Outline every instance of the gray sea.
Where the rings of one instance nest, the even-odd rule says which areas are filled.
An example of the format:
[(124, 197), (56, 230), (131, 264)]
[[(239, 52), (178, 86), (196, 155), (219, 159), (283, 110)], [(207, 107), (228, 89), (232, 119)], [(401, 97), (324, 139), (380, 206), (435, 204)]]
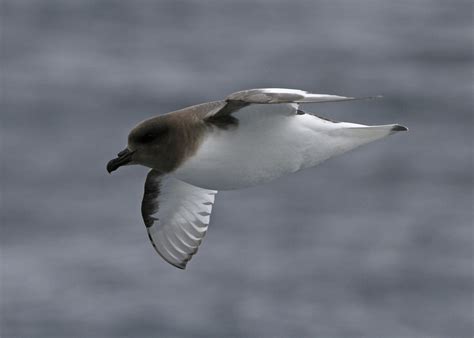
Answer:
[[(1, 295), (1, 337), (470, 337), (474, 336), (473, 169), (473, 1), (418, 0), (202, 1), (5, 0), (1, 2)], [(146, 167), (128, 167), (109, 176), (104, 164), (125, 146), (128, 131), (142, 119), (194, 104), (219, 99), (234, 91), (258, 87), (285, 87), (352, 96), (384, 95), (381, 100), (304, 106), (305, 110), (335, 119), (369, 124), (400, 123), (411, 129), (312, 168), (259, 187), (219, 193), (205, 242), (184, 272), (166, 264), (152, 249), (139, 213)]]

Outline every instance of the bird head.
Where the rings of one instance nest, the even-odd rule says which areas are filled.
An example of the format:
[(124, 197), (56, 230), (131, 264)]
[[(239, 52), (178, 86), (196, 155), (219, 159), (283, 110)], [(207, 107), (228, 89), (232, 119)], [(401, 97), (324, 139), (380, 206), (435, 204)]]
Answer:
[(132, 129), (128, 136), (128, 144), (126, 148), (117, 154), (117, 157), (109, 161), (107, 165), (107, 171), (110, 173), (122, 166), (129, 165), (138, 164), (158, 170), (164, 173), (168, 172), (173, 169), (174, 161), (174, 156), (171, 144), (172, 139), (173, 141), (171, 126), (163, 116), (158, 116), (139, 123), (136, 127)]

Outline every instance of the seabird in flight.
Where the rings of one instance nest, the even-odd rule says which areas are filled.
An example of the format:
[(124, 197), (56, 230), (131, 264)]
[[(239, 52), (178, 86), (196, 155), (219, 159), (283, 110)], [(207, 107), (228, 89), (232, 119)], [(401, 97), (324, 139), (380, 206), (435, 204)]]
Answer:
[(313, 94), (301, 90), (274, 88), (265, 88), (240, 91), (227, 96), (224, 100), (200, 104), (148, 119), (138, 124), (129, 134), (127, 147), (106, 165), (109, 174), (122, 166), (138, 164), (151, 168), (146, 178), (141, 211), (150, 241), (160, 256), (169, 263), (182, 269), (197, 251), (207, 231), (217, 190), (237, 189), (267, 182), (286, 174), (294, 173), (302, 169), (315, 166), (332, 157), (400, 131), (407, 131), (406, 127), (396, 124), (370, 126), (352, 123), (332, 121), (301, 110), (299, 104), (356, 100), (357, 98), (323, 94)]

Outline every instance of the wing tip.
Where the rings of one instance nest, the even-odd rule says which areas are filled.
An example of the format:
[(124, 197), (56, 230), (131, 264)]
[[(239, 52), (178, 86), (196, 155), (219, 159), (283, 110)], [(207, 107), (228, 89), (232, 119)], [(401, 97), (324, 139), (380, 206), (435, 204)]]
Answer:
[(406, 127), (402, 125), (397, 124), (395, 125), (391, 128), (391, 132), (408, 131), (410, 130)]
[(182, 264), (182, 265), (175, 264), (169, 261), (167, 261), (168, 263), (181, 270), (185, 270), (186, 268), (186, 264)]
[(150, 241), (154, 249), (158, 254), (161, 258), (171, 265), (179, 269), (184, 270), (186, 269), (187, 261), (178, 263), (174, 262), (170, 260), (161, 253), (156, 246), (156, 245), (152, 237), (149, 229), (147, 227), (147, 234)]
[(342, 96), (338, 95), (322, 94), (308, 93), (308, 96), (301, 100), (300, 103), (320, 103), (339, 102), (350, 101), (371, 100), (380, 99), (384, 97), (382, 95), (368, 96), (364, 97)]

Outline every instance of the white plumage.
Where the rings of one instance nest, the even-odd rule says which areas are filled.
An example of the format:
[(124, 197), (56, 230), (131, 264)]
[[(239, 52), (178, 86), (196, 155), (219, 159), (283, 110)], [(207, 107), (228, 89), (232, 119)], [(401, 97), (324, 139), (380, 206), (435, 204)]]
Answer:
[(156, 250), (166, 261), (175, 266), (183, 269), (191, 258), (197, 251), (206, 233), (210, 220), (210, 216), (217, 191), (213, 190), (202, 189), (168, 176), (162, 179), (157, 177), (155, 182), (146, 182), (149, 184), (154, 184), (159, 185), (160, 193), (154, 202), (158, 207), (155, 213), (148, 215), (148, 217), (152, 217), (156, 220), (151, 226), (147, 228), (148, 235)]
[(174, 174), (176, 178), (200, 187), (219, 190), (237, 189), (267, 182), (286, 174), (316, 165), (327, 159), (391, 134), (395, 125), (369, 126), (343, 122), (336, 123), (308, 114), (297, 115), (298, 105), (294, 103), (282, 103), (278, 104), (252, 104), (232, 114), (239, 120), (238, 128), (227, 130), (215, 129), (207, 135), (197, 153), (178, 168)]

